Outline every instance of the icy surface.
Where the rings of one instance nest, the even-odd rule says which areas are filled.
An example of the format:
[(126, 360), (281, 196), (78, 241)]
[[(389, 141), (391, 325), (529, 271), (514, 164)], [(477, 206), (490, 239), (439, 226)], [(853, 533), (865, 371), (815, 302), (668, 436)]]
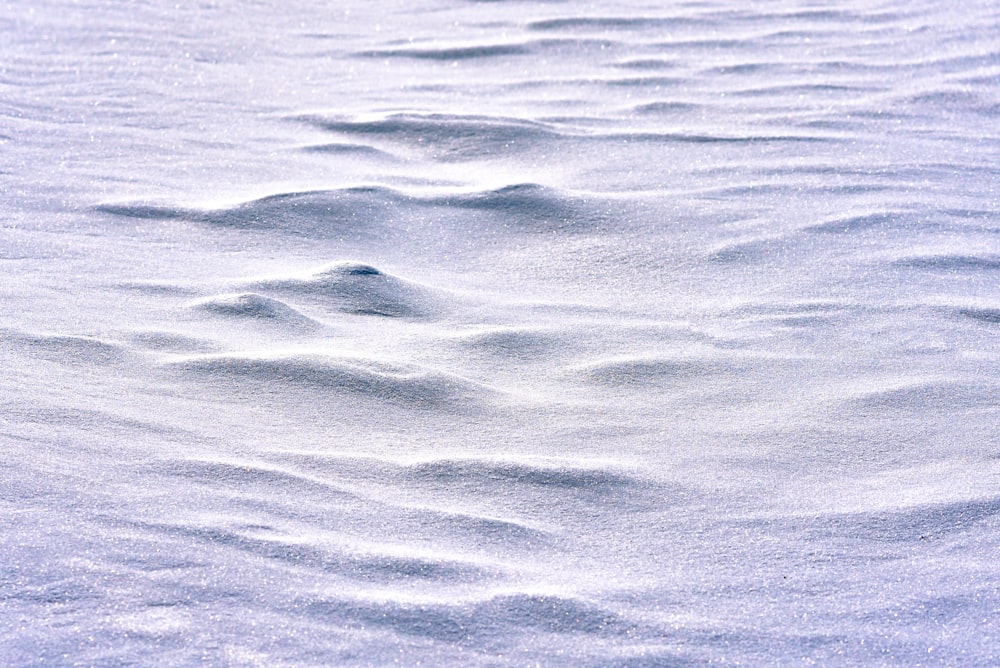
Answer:
[(993, 0), (619, 2), (422, 0), (402, 2), (9, 0), (0, 9), (0, 665), (514, 665), (616, 666), (747, 665), (986, 665), (1000, 663), (1000, 10)]

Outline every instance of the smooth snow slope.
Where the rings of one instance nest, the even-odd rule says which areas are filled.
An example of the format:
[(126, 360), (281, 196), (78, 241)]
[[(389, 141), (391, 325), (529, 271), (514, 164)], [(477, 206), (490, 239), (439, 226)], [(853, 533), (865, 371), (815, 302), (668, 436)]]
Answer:
[(1000, 9), (994, 1), (629, 2), (423, 0), (367, 3), (11, 0), (0, 8), (0, 664), (13, 666), (280, 665), (987, 665), (1000, 663), (1000, 407)]

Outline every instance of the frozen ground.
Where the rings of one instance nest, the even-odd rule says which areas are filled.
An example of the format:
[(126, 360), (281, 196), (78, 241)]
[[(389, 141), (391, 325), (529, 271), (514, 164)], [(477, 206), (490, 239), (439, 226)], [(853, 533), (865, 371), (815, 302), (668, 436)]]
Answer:
[(1000, 662), (1000, 212), (1000, 10), (995, 2), (561, 2), (426, 0), (366, 3), (7, 0), (0, 11), (0, 664), (13, 666), (228, 665), (554, 665), (577, 666), (789, 665), (994, 665)]

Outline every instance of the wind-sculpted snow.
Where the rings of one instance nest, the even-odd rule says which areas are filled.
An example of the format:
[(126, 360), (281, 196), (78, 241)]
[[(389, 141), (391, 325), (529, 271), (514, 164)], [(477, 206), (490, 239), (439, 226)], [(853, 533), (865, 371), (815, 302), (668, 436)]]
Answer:
[(417, 317), (431, 315), (444, 306), (443, 300), (430, 289), (383, 272), (373, 266), (361, 263), (341, 261), (328, 264), (310, 272), (263, 278), (251, 281), (248, 285), (252, 288), (276, 293), (296, 295), (323, 303), (329, 303), (339, 310), (350, 313), (394, 317)]
[(547, 357), (558, 351), (561, 342), (558, 334), (539, 330), (512, 328), (496, 328), (455, 336), (455, 344), (467, 354), (479, 354), (491, 357), (508, 357), (527, 360)]
[(960, 315), (978, 321), (989, 324), (1000, 324), (1000, 308), (962, 308), (958, 310)]
[[(529, 233), (591, 232), (610, 222), (615, 205), (594, 194), (566, 192), (534, 183), (517, 183), (497, 188), (474, 192), (462, 191), (448, 194), (418, 195), (381, 187), (351, 187), (340, 190), (279, 194), (222, 209), (210, 210), (192, 210), (143, 204), (107, 204), (97, 207), (100, 212), (122, 217), (166, 221), (176, 220), (239, 229), (273, 230), (311, 239), (327, 239), (361, 247), (375, 243), (440, 243), (440, 238), (425, 238), (434, 223), (438, 233), (451, 229), (459, 233), (480, 235), (497, 231)], [(469, 231), (468, 210), (478, 213), (477, 224)], [(324, 152), (329, 145), (319, 145), (309, 149)]]
[(166, 363), (168, 367), (201, 377), (210, 382), (220, 380), (241, 385), (252, 383), (279, 388), (288, 387), (321, 391), (326, 395), (340, 393), (389, 401), (407, 407), (422, 408), (457, 409), (466, 403), (475, 401), (477, 393), (487, 393), (486, 389), (452, 375), (425, 369), (394, 365), (375, 360), (334, 357), (306, 354), (250, 355), (220, 354), (184, 358)]
[(997, 209), (1000, 12), (995, 1), (849, 0), (840, 3), (416, 0), (406, 3), (208, 2), (14, 1), (0, 8), (0, 666), (419, 666), (988, 666), (1000, 663), (1000, 495), (1000, 216)]
[(1000, 387), (993, 383), (973, 383), (954, 381), (917, 380), (898, 387), (864, 392), (855, 402), (859, 409), (870, 409), (884, 411), (901, 411), (914, 410), (928, 413), (940, 411), (950, 412), (991, 406), (1000, 396)]
[(291, 328), (308, 330), (318, 328), (320, 324), (282, 301), (253, 293), (240, 293), (236, 294), (225, 294), (199, 300), (193, 303), (192, 307), (225, 317), (254, 322), (273, 323)]
[(626, 636), (634, 627), (614, 614), (572, 599), (536, 594), (514, 594), (461, 604), (450, 603), (407, 605), (397, 603), (353, 602), (337, 599), (309, 604), (308, 613), (325, 617), (332, 623), (339, 618), (344, 625), (352, 623), (384, 628), (411, 637), (442, 642), (459, 647), (485, 646), (501, 652), (517, 645), (518, 635), (557, 634), (570, 636), (590, 636), (605, 637)]
[(305, 117), (301, 119), (329, 132), (351, 138), (362, 138), (373, 143), (376, 148), (399, 150), (440, 160), (449, 161), (475, 160), (492, 154), (534, 150), (541, 143), (559, 140), (560, 134), (557, 129), (545, 123), (514, 118), (487, 116), (394, 114), (369, 120), (329, 119), (322, 117)]
[(278, 194), (224, 209), (206, 210), (176, 208), (137, 204), (107, 204), (97, 207), (100, 212), (133, 218), (163, 220), (185, 220), (238, 229), (271, 229), (314, 238), (334, 238), (358, 235), (377, 239), (383, 237), (391, 223), (390, 214), (393, 204), (402, 197), (389, 189), (379, 188), (351, 187), (340, 190)]
[(877, 213), (873, 214), (834, 219), (811, 225), (804, 229), (809, 232), (824, 234), (859, 234), (871, 231), (876, 232), (882, 229), (893, 226), (910, 227), (914, 226), (913, 216), (902, 213)]
[(500, 56), (521, 55), (527, 54), (531, 51), (527, 45), (517, 44), (493, 44), (487, 45), (457, 46), (438, 48), (401, 48), (367, 52), (361, 55), (379, 58), (402, 57), (409, 58), (448, 61), (470, 60)]
[(174, 332), (154, 330), (150, 331), (137, 331), (128, 333), (124, 337), (136, 348), (154, 351), (181, 353), (210, 352), (213, 346), (210, 342), (197, 338)]
[(524, 505), (533, 500), (536, 507), (531, 509), (540, 516), (536, 520), (545, 521), (543, 506), (549, 502), (557, 502), (566, 507), (580, 503), (606, 506), (621, 505), (626, 507), (646, 501), (646, 492), (652, 493), (651, 486), (624, 473), (604, 468), (576, 468), (561, 466), (557, 463), (535, 462), (467, 460), (437, 460), (413, 465), (403, 471), (403, 480), (410, 484), (435, 489), (447, 489), (452, 493), (460, 489), (473, 496), (484, 495), (497, 504), (509, 503), (504, 497), (514, 496), (520, 500), (522, 512), (530, 510)]
[(586, 198), (563, 193), (532, 183), (512, 185), (489, 191), (440, 197), (430, 200), (432, 205), (448, 209), (469, 210), (485, 214), (511, 232), (544, 233), (562, 232), (567, 233), (597, 231), (610, 216), (598, 202), (589, 202)]
[(694, 358), (686, 359), (682, 356), (674, 357), (643, 357), (639, 357), (602, 360), (578, 367), (574, 369), (585, 378), (603, 385), (622, 387), (634, 385), (648, 385), (663, 381), (678, 380), (691, 380), (701, 376), (716, 374), (735, 370), (736, 366), (732, 361)]
[(1000, 255), (987, 256), (972, 254), (957, 254), (935, 253), (934, 254), (916, 255), (895, 261), (896, 266), (915, 269), (932, 270), (947, 272), (1000, 271)]
[(12, 348), (19, 351), (23, 354), (34, 358), (76, 365), (80, 367), (113, 365), (122, 362), (126, 356), (126, 350), (121, 346), (94, 336), (82, 335), (36, 334), (0, 330), (0, 346)]
[(882, 513), (841, 515), (828, 518), (821, 524), (822, 530), (841, 535), (858, 537), (870, 540), (898, 543), (948, 539), (951, 535), (967, 533), (982, 524), (995, 523), (1000, 511), (1000, 498), (984, 498), (958, 502), (931, 504)]

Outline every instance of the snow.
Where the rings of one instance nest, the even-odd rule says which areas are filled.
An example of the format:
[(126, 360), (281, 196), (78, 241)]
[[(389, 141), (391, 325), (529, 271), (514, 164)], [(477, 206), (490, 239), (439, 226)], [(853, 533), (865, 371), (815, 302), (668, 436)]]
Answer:
[(987, 0), (951, 5), (893, 0), (650, 3), (436, 0), (324, 3), (15, 1), (0, 5), (0, 534), (0, 665), (518, 665), (988, 665), (1000, 662), (1000, 438), (999, 138), (1000, 10)]

